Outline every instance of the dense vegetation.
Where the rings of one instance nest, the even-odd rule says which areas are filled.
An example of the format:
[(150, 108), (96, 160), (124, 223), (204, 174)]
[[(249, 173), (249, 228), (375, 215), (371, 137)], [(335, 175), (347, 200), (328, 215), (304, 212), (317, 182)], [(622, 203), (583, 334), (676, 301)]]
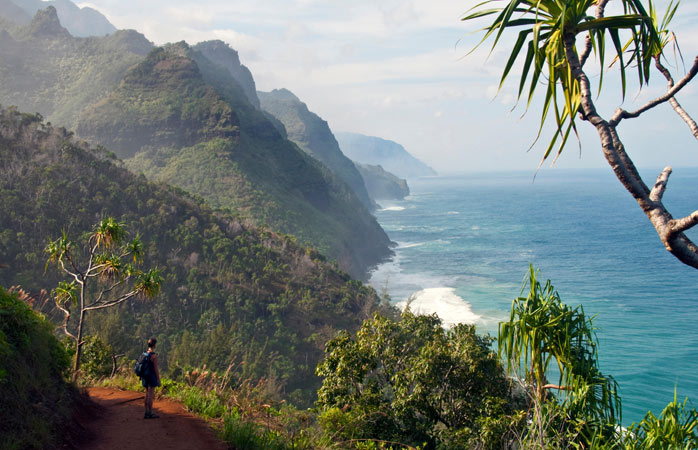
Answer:
[(258, 92), (261, 107), (280, 121), (284, 125), (289, 139), (296, 143), (300, 148), (321, 162), (346, 183), (354, 192), (366, 208), (373, 209), (374, 205), (369, 196), (363, 180), (357, 169), (349, 158), (342, 153), (336, 140), (326, 121), (309, 110), (306, 104), (302, 102), (291, 92), (286, 89), (280, 89), (269, 92)]
[(61, 274), (57, 269), (45, 270), (48, 254), (43, 253), (48, 241), (64, 233), (74, 240), (108, 214), (140, 234), (149, 266), (161, 268), (163, 279), (161, 295), (153, 302), (139, 301), (102, 311), (91, 312), (86, 334), (97, 334), (116, 351), (133, 357), (149, 336), (159, 336), (163, 367), (175, 372), (183, 367), (207, 365), (213, 369), (227, 367), (233, 360), (241, 363), (236, 370), (248, 378), (270, 377), (276, 379), (283, 394), (297, 402), (308, 403), (320, 381), (313, 371), (322, 354), (324, 343), (339, 329), (354, 329), (380, 305), (376, 293), (329, 264), (316, 250), (298, 245), (293, 238), (250, 225), (247, 221), (210, 209), (201, 201), (165, 185), (150, 183), (120, 167), (121, 163), (107, 152), (77, 144), (65, 130), (48, 126), (40, 118), (10, 109), (0, 111), (0, 210), (0, 254), (10, 269), (0, 271), (0, 284), (19, 285), (32, 293), (57, 287)]
[(53, 122), (71, 128), (75, 127), (79, 112), (88, 105), (96, 101), (117, 84), (129, 67), (143, 58), (153, 45), (142, 35), (134, 31), (122, 30), (105, 37), (74, 38), (61, 26), (55, 8), (38, 11), (30, 23), (23, 27), (5, 25), (9, 33), (0, 32), (0, 103), (7, 105), (16, 105), (24, 111), (39, 112)]
[[(315, 410), (298, 410), (273, 399), (264, 380), (256, 386), (226, 374), (194, 369), (184, 373), (175, 380), (165, 380), (163, 391), (205, 417), (216, 418), (222, 438), (233, 448), (260, 449), (413, 449), (567, 450), (572, 449), (617, 450), (678, 450), (698, 448), (698, 411), (675, 397), (658, 416), (649, 411), (641, 421), (623, 429), (620, 420), (620, 398), (612, 378), (599, 373), (593, 322), (580, 307), (566, 306), (550, 282), (538, 282), (538, 274), (531, 270), (527, 289), (512, 304), (510, 320), (501, 323), (498, 341), (499, 354), (509, 361), (507, 371), (491, 346), (492, 338), (477, 335), (473, 326), (460, 325), (445, 331), (436, 316), (416, 316), (407, 309), (399, 319), (374, 315), (355, 333), (342, 333), (327, 343), (326, 358), (316, 369), (324, 377)], [(132, 374), (107, 381), (111, 385), (130, 387), (136, 382)]]
[(0, 446), (4, 450), (44, 449), (57, 448), (61, 443), (62, 432), (72, 416), (72, 407), (77, 392), (64, 380), (69, 364), (68, 354), (53, 334), (53, 326), (34, 312), (19, 296), (26, 296), (25, 292), (10, 293), (0, 286)]
[(139, 33), (124, 31), (102, 38), (74, 38), (60, 25), (54, 8), (39, 12), (26, 27), (11, 27), (10, 33), (0, 33), (0, 103), (18, 105), (22, 110), (41, 113), (52, 121), (75, 130), (80, 137), (109, 148), (121, 158), (130, 158), (127, 166), (154, 180), (176, 185), (203, 198), (212, 206), (226, 208), (313, 245), (357, 278), (365, 276), (367, 269), (390, 254), (388, 237), (346, 184), (287, 139), (278, 122), (259, 110), (250, 98), (251, 76), (242, 85), (235, 79), (246, 75), (233, 49), (203, 42), (192, 49), (184, 42), (155, 49)]

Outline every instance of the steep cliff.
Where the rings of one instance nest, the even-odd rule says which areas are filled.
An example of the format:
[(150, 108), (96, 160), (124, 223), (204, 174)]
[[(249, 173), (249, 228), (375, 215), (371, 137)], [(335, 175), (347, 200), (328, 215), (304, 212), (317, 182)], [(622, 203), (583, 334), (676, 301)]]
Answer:
[(335, 138), (326, 122), (308, 109), (306, 104), (302, 102), (292, 93), (284, 88), (270, 92), (258, 92), (262, 108), (270, 113), (284, 124), (289, 139), (296, 143), (299, 147), (329, 168), (336, 175), (349, 185), (364, 205), (369, 209), (373, 209), (374, 205), (368, 194), (362, 178), (358, 171), (349, 158), (342, 153)]

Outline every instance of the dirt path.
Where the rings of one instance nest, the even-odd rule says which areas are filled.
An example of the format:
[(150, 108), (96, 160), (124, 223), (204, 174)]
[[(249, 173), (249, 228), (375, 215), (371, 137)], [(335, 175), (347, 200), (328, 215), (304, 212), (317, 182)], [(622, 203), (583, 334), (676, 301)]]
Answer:
[(91, 399), (100, 406), (96, 417), (86, 424), (86, 431), (90, 438), (81, 450), (120, 450), (142, 448), (157, 450), (226, 450), (226, 446), (216, 437), (212, 429), (202, 420), (185, 411), (182, 405), (165, 399), (155, 401), (154, 410), (161, 418), (144, 420), (143, 393), (91, 387), (88, 391)]

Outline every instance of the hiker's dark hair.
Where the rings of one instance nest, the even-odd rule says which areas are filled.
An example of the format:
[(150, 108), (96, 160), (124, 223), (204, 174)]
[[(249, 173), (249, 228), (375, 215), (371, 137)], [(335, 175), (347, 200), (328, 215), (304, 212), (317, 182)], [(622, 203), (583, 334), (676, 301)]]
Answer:
[(150, 338), (147, 343), (148, 348), (155, 348), (155, 347), (157, 343), (157, 339), (155, 338)]

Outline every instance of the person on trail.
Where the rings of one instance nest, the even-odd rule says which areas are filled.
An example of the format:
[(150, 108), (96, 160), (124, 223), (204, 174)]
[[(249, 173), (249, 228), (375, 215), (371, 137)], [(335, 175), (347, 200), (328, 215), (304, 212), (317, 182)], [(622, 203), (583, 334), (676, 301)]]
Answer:
[(146, 373), (141, 379), (143, 387), (146, 389), (145, 400), (145, 419), (153, 419), (160, 417), (152, 412), (153, 405), (155, 388), (161, 385), (159, 372), (157, 355), (154, 350), (157, 343), (157, 338), (150, 338), (147, 343), (148, 348), (146, 353), (150, 363), (149, 365), (151, 370), (146, 371)]

